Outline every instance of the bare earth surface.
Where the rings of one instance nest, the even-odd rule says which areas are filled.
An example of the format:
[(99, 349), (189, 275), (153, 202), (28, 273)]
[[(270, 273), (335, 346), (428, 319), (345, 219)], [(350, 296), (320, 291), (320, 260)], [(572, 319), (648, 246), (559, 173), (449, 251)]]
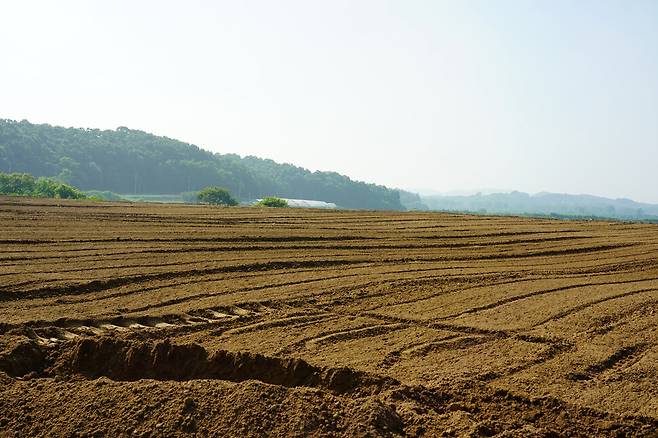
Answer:
[(359, 212), (77, 202), (0, 198), (0, 436), (523, 436), (658, 436), (658, 225), (593, 222), (577, 222), (427, 213)]

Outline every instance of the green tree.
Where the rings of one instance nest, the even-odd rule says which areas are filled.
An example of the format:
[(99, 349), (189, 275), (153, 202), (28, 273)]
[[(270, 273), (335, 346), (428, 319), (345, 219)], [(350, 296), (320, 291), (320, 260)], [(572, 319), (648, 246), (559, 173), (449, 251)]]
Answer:
[(197, 200), (201, 203), (206, 203), (214, 205), (223, 205), (230, 206), (237, 205), (237, 201), (230, 195), (229, 191), (223, 188), (217, 187), (207, 187), (197, 193)]
[(31, 196), (38, 197), (49, 198), (72, 199), (86, 199), (87, 197), (83, 192), (72, 186), (47, 178), (37, 178), (34, 190)]
[(0, 173), (0, 194), (7, 195), (18, 195), (31, 196), (35, 189), (35, 178), (31, 175), (24, 173), (14, 173), (8, 174), (4, 173)]
[(286, 200), (276, 197), (267, 197), (263, 199), (262, 199), (255, 204), (256, 206), (271, 207), (281, 208), (284, 207), (288, 207), (288, 203)]
[(27, 196), (49, 198), (74, 199), (86, 199), (86, 195), (76, 188), (52, 179), (46, 178), (36, 178), (31, 175), (14, 173), (10, 174), (0, 173), (0, 194), (4, 195)]

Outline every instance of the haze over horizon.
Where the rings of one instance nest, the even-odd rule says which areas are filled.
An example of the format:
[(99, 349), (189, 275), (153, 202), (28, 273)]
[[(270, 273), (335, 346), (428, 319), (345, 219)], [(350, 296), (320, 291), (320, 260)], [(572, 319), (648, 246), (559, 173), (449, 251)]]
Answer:
[(346, 1), (324, 2), (292, 1), (89, 2), (14, 1), (0, 6), (0, 35), (5, 42), (0, 92), (0, 117), (55, 125), (109, 129), (125, 126), (185, 141), (216, 152), (258, 156), (317, 170), (333, 170), (356, 179), (402, 188), (423, 187), (441, 192), (477, 190), (482, 187), (507, 187), (526, 192), (580, 193), (658, 203), (656, 168), (658, 161), (658, 1), (519, 1)]

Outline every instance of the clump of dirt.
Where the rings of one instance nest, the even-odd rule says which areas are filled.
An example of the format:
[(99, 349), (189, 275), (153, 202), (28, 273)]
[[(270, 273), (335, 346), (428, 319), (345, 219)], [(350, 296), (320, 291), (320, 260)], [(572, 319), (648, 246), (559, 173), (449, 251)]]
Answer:
[(372, 375), (347, 368), (321, 368), (313, 366), (301, 359), (272, 357), (246, 352), (236, 352), (220, 350), (210, 355), (203, 347), (195, 344), (175, 345), (167, 340), (155, 343), (122, 340), (116, 338), (106, 337), (95, 339), (89, 338), (76, 341), (67, 347), (50, 370), (49, 374), (79, 374), (89, 378), (107, 377), (119, 381), (132, 381), (144, 379), (184, 381), (198, 379), (215, 379), (236, 382), (255, 380), (270, 384), (291, 387), (301, 386), (324, 389), (337, 394), (356, 393), (360, 395), (377, 394), (387, 388), (399, 385), (394, 379)]
[(7, 375), (21, 377), (31, 373), (41, 373), (46, 367), (48, 363), (47, 359), (48, 353), (34, 341), (23, 338), (19, 338), (15, 343), (3, 346), (5, 347), (0, 353), (0, 372), (6, 373)]

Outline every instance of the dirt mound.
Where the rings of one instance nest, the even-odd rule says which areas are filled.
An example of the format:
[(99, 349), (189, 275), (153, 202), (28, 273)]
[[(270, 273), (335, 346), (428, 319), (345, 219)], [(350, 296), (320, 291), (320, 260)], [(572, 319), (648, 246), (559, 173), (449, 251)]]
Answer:
[(107, 337), (96, 339), (82, 339), (63, 346), (63, 351), (54, 366), (49, 370), (48, 374), (80, 374), (89, 378), (107, 377), (119, 381), (132, 381), (144, 379), (181, 381), (203, 379), (215, 379), (236, 382), (255, 380), (270, 384), (291, 387), (303, 386), (327, 390), (337, 394), (354, 393), (361, 395), (378, 393), (387, 388), (399, 385), (394, 379), (376, 376), (346, 368), (321, 368), (313, 366), (301, 359), (272, 357), (246, 352), (234, 352), (222, 350), (210, 354), (202, 347), (196, 344), (174, 345), (167, 340), (155, 343), (123, 340)]
[(43, 348), (33, 341), (25, 339), (21, 339), (0, 353), (0, 372), (3, 372), (10, 376), (16, 376), (20, 377), (30, 373), (42, 373), (48, 364), (47, 357), (47, 353)]
[(359, 436), (384, 437), (402, 436), (401, 423), (393, 408), (377, 397), (353, 399), (339, 397), (324, 391), (303, 387), (289, 388), (252, 381), (236, 383), (219, 380), (167, 381), (148, 380), (128, 382), (100, 378), (95, 380), (59, 381), (52, 379), (38, 379), (19, 381), (4, 387), (0, 394), (0, 437), (44, 436), (101, 437), (169, 437), (173, 436), (274, 437), (294, 437)]
[[(22, 417), (26, 412), (10, 407), (13, 399), (32, 400), (16, 402), (30, 412), (41, 409), (47, 417), (46, 399), (56, 400), (62, 393), (81, 391), (73, 405), (83, 405), (97, 399), (106, 401), (116, 424), (99, 430), (108, 435), (146, 432), (136, 426), (130, 431), (121, 429), (123, 424), (147, 424), (160, 435), (220, 432), (228, 436), (282, 435), (411, 436), (461, 435), (478, 436), (650, 436), (658, 422), (644, 418), (622, 418), (589, 409), (572, 406), (551, 398), (529, 399), (501, 390), (493, 390), (482, 383), (456, 384), (434, 388), (404, 385), (392, 379), (346, 368), (320, 368), (300, 359), (272, 357), (245, 352), (218, 351), (211, 354), (197, 344), (173, 344), (169, 341), (151, 342), (102, 337), (77, 340), (49, 348), (24, 339), (0, 356), (0, 376), (7, 389), (0, 399), (6, 406), (7, 417), (0, 420), (12, 430), (36, 436), (46, 432)], [(115, 398), (123, 393), (131, 408), (115, 405)], [(271, 406), (265, 401), (281, 398), (292, 404)], [(79, 426), (84, 430), (97, 422), (103, 423), (99, 413), (93, 413), (97, 419)], [(158, 410), (149, 412), (136, 408), (140, 403)], [(59, 422), (54, 425), (67, 434), (71, 431)], [(61, 420), (76, 421), (64, 412)], [(44, 391), (43, 398), (35, 398), (35, 391)], [(272, 423), (283, 419), (289, 422), (285, 425)], [(8, 376), (23, 376), (19, 381)], [(214, 423), (207, 418), (216, 415)]]

